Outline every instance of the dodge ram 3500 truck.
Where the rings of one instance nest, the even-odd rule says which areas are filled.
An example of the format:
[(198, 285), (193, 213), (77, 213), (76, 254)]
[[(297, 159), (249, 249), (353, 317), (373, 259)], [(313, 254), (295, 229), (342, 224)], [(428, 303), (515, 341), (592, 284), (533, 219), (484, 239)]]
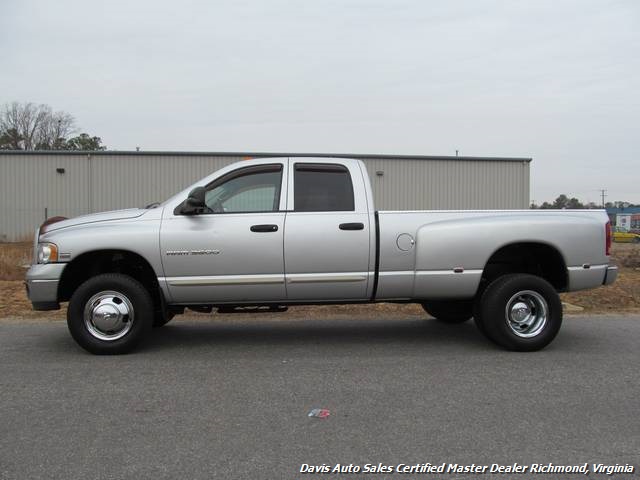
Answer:
[(618, 268), (609, 265), (610, 226), (606, 212), (593, 210), (535, 211), (375, 211), (369, 178), (363, 162), (354, 159), (297, 157), (251, 160), (229, 165), (158, 205), (48, 221), (35, 232), (34, 261), (25, 278), (29, 297), (35, 310), (59, 309), (60, 302), (68, 302), (67, 321), (72, 336), (84, 349), (97, 354), (125, 353), (135, 347), (153, 326), (162, 326), (187, 307), (198, 311), (227, 310), (253, 306), (257, 310), (300, 304), (380, 302), (418, 302), (431, 315), (444, 322), (457, 323), (474, 318), (479, 330), (495, 343), (510, 350), (535, 351), (551, 342), (561, 326), (562, 308), (558, 293), (596, 287), (614, 282)]

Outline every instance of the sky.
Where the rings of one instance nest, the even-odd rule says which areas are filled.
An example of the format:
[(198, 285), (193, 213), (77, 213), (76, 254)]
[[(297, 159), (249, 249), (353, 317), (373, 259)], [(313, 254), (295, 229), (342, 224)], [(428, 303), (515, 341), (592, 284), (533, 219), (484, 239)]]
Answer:
[(607, 189), (606, 201), (640, 202), (640, 0), (572, 0), (499, 1), (487, 0), (316, 0), (208, 1), (112, 0), (0, 0), (0, 104), (13, 101), (42, 103), (73, 114), (81, 130), (101, 137), (109, 149), (270, 152), (361, 153), (447, 155), (531, 157), (531, 199), (542, 204), (561, 193), (600, 203), (600, 189)]

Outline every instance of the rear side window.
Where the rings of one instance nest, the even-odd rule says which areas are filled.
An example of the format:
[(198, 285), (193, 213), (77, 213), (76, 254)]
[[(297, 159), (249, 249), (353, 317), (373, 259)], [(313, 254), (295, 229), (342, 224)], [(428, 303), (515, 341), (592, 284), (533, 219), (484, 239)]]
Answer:
[(306, 164), (295, 164), (294, 183), (294, 210), (304, 212), (331, 211), (354, 211), (354, 197), (352, 181), (348, 170), (343, 165), (323, 164)]

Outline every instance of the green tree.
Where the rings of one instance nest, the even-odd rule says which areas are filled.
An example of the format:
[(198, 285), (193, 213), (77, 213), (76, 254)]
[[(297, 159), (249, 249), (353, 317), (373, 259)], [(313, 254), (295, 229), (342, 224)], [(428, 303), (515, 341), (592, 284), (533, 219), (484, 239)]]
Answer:
[[(7, 135), (12, 139), (8, 145), (19, 150), (28, 150), (51, 149), (60, 144), (60, 139), (64, 139), (76, 129), (73, 116), (63, 111), (55, 111), (49, 106), (44, 104), (38, 105), (29, 102), (25, 103), (13, 102), (0, 107), (0, 137)], [(7, 144), (3, 143), (3, 148), (9, 148)], [(14, 141), (19, 138), (19, 142)]]
[(577, 198), (573, 197), (567, 201), (566, 208), (573, 209), (581, 209), (585, 208), (583, 204), (582, 204)]
[(0, 149), (9, 150), (103, 150), (107, 148), (101, 145), (101, 138), (84, 133), (72, 138), (70, 136), (78, 131), (74, 117), (65, 111), (54, 111), (50, 106), (42, 104), (11, 102), (0, 107)]
[(81, 133), (81, 134), (66, 141), (64, 150), (72, 150), (95, 151), (99, 151), (106, 150), (106, 146), (101, 145), (102, 141), (100, 137), (95, 136), (91, 136), (86, 133)]
[(5, 150), (20, 150), (22, 144), (23, 138), (15, 128), (11, 128), (4, 131), (0, 130), (0, 149)]
[[(553, 203), (545, 202), (538, 206), (532, 203), (531, 208), (550, 209), (598, 209), (602, 208), (601, 204), (591, 201), (585, 204), (575, 197), (569, 198), (564, 194), (560, 194)], [(634, 207), (635, 205), (631, 203), (615, 201), (617, 202), (607, 202), (605, 206), (607, 208), (620, 207), (624, 206), (624, 208), (630, 207)]]
[(560, 194), (553, 203), (553, 204), (552, 208), (557, 209), (562, 209), (567, 208), (567, 206), (569, 201), (568, 197), (564, 194)]

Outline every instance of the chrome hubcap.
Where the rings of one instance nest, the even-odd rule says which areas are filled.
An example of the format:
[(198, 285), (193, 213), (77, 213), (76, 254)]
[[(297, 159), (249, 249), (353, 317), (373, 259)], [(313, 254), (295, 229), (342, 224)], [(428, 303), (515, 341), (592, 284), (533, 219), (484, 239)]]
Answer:
[(105, 341), (114, 341), (123, 337), (129, 332), (133, 324), (134, 318), (134, 312), (133, 307), (129, 299), (121, 293), (114, 291), (104, 291), (96, 294), (89, 299), (85, 306), (84, 313), (84, 319), (85, 325), (89, 333), (96, 338)]
[(536, 336), (543, 330), (547, 322), (548, 314), (548, 305), (544, 297), (535, 291), (525, 290), (517, 293), (510, 298), (506, 306), (506, 316), (507, 324), (513, 333), (520, 337), (527, 338)]

